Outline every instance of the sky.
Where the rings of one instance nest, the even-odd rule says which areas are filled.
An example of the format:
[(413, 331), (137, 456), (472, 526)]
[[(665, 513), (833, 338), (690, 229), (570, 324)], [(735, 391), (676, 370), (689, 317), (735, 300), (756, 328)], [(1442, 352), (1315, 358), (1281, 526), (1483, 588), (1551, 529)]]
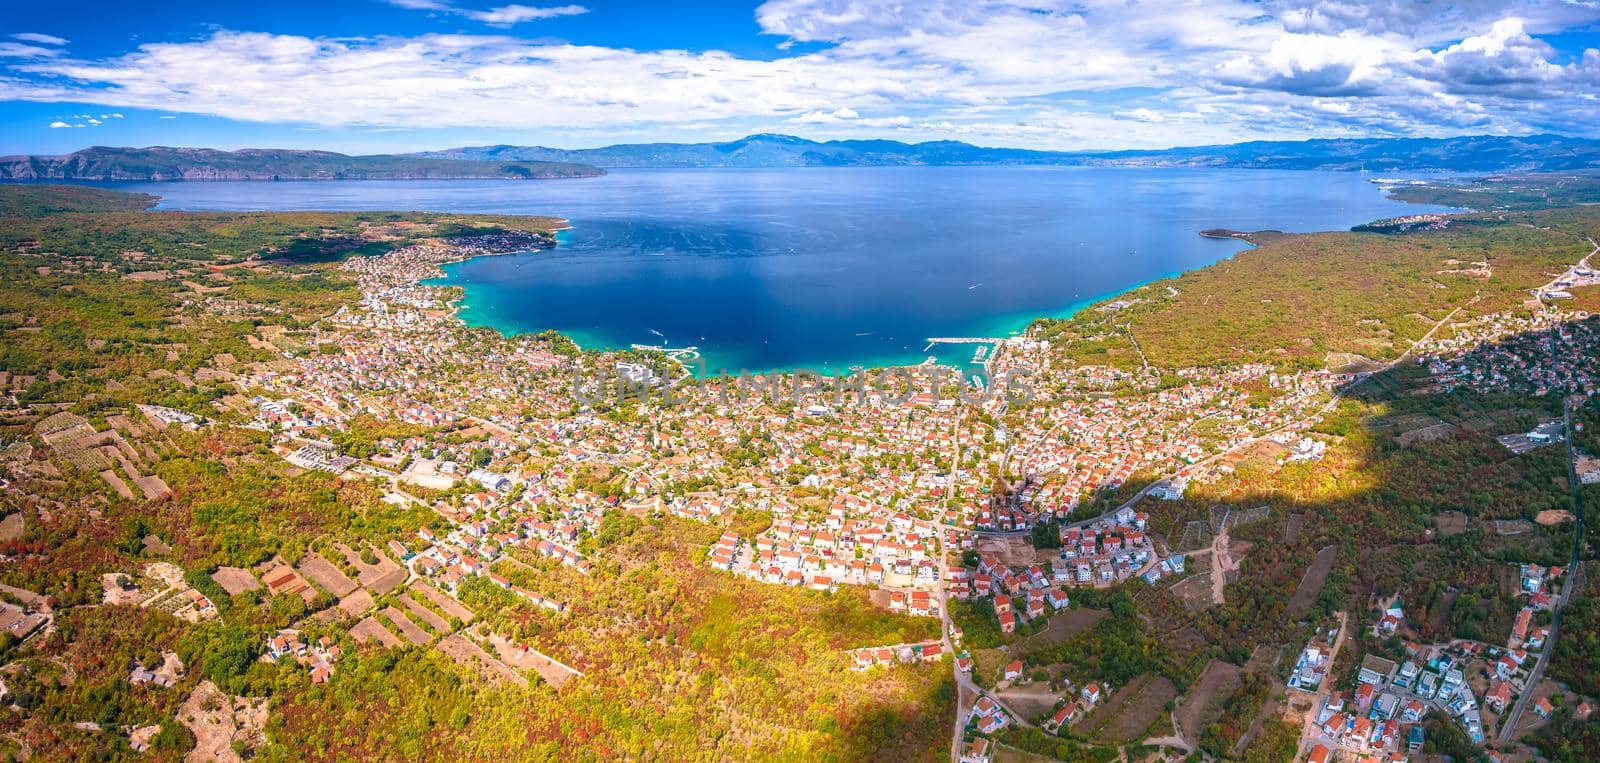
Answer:
[(0, 153), (60, 154), (92, 145), (319, 148), (357, 154), (505, 143), (579, 148), (631, 142), (725, 140), (765, 131), (821, 139), (961, 140), (981, 145), (1067, 150), (1137, 148), (1315, 138), (1557, 133), (1600, 137), (1600, 0), (902, 0), (651, 1), (355, 0), (28, 2), (0, 2)]

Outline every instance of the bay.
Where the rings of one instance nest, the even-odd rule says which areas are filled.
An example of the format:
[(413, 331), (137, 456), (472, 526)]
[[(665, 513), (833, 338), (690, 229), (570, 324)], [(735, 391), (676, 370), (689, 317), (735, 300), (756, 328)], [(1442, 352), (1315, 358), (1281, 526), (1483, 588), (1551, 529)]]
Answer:
[(1342, 229), (1377, 218), (1444, 210), (1387, 200), (1367, 174), (1305, 171), (1051, 167), (896, 167), (752, 170), (617, 170), (599, 178), (551, 181), (351, 181), (136, 183), (116, 187), (160, 195), (160, 208), (200, 210), (408, 210), (556, 215), (572, 222), (557, 248), (543, 252), (479, 258), (447, 266), (442, 283), (463, 287), (462, 320), (511, 334), (555, 328), (587, 347), (697, 346), (711, 370), (822, 369), (919, 363), (932, 354), (957, 366), (971, 362), (972, 345), (927, 345), (930, 337), (1002, 337), (1017, 333), (1037, 316), (1067, 316), (1093, 301), (1233, 255), (1243, 243), (1197, 236), (1205, 227), (1302, 232)]

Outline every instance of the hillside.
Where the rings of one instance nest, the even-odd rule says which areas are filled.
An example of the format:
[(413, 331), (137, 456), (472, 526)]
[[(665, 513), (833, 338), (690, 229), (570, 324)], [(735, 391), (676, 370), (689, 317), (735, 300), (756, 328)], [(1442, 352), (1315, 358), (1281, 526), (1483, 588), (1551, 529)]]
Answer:
[(415, 154), (424, 158), (489, 161), (546, 161), (577, 162), (615, 168), (889, 166), (948, 165), (1185, 166), (1191, 167), (1392, 171), (1441, 170), (1461, 171), (1566, 170), (1600, 166), (1600, 140), (1550, 135), (1522, 137), (1479, 136), (1441, 139), (1316, 140), (1299, 142), (1260, 142), (1153, 150), (1094, 152), (1060, 152), (981, 147), (951, 140), (911, 144), (890, 140), (844, 140), (820, 142), (787, 135), (761, 134), (721, 143), (669, 143), (625, 144), (578, 150), (504, 145), (458, 148)]
[(0, 180), (108, 180), (143, 181), (206, 180), (418, 179), (543, 179), (585, 177), (603, 174), (603, 170), (580, 164), (546, 161), (498, 160), (491, 161), (388, 155), (350, 156), (331, 152), (275, 149), (247, 149), (229, 152), (211, 149), (157, 147), (141, 148), (93, 147), (61, 156), (0, 156)]

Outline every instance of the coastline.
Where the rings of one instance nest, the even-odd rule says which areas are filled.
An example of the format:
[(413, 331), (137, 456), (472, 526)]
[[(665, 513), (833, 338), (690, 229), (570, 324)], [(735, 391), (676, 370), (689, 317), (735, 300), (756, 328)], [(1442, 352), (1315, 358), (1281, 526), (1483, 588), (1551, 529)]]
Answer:
[[(1262, 244), (1262, 235), (1286, 236), (1301, 235), (1265, 228), (1254, 232), (1215, 227), (1196, 230), (1192, 233), (1208, 240), (1237, 242), (1233, 250), (1197, 266), (1172, 270), (1114, 289), (1064, 303), (1060, 308), (996, 314), (980, 320), (972, 327), (957, 334), (1000, 340), (1025, 335), (1040, 322), (1070, 320), (1087, 309), (1107, 304), (1139, 290), (1217, 265)], [(807, 370), (830, 373), (856, 368), (918, 367), (931, 360), (966, 374), (974, 370), (982, 372), (982, 364), (967, 361), (976, 343), (948, 343), (961, 349), (958, 355), (936, 352), (943, 344), (931, 346), (922, 352), (901, 352), (876, 355), (865, 354), (841, 361), (796, 363), (762, 368), (743, 368), (738, 362), (718, 363), (717, 352), (698, 347), (707, 378), (742, 371), (759, 374), (786, 373)], [(460, 289), (459, 296), (449, 302), (452, 314), (463, 326), (492, 329), (506, 338), (555, 331), (584, 351), (624, 351), (634, 348), (634, 342), (609, 338), (592, 330), (511, 326), (494, 315), (495, 295), (479, 293), (484, 300), (476, 305), (468, 294), (467, 284), (451, 282), (455, 275), (444, 267), (476, 258), (468, 255), (441, 265), (440, 274), (427, 284)], [(1381, 196), (1402, 205), (1439, 206), (1397, 197), (1386, 191)], [(552, 234), (572, 230), (571, 221), (563, 219), (561, 227), (551, 228)], [(1336, 232), (1340, 229), (1331, 227), (1303, 233)], [(1471, 211), (1454, 207), (1448, 215)]]
[[(421, 285), (458, 289), (459, 295), (447, 302), (452, 317), (466, 328), (488, 328), (507, 338), (554, 331), (573, 343), (580, 351), (609, 352), (631, 350), (634, 343), (618, 344), (586, 332), (547, 328), (542, 329), (506, 330), (492, 320), (474, 321), (467, 318), (472, 310), (465, 284), (440, 282), (453, 277), (444, 267), (483, 257), (541, 253), (544, 248), (507, 252), (467, 254), (459, 258), (439, 263), (439, 275), (422, 281)], [(1245, 249), (1240, 249), (1199, 268), (1171, 271), (1129, 285), (1125, 287), (1068, 303), (1060, 309), (1043, 313), (1032, 311), (999, 316), (973, 335), (1001, 341), (1014, 337), (1025, 336), (1034, 325), (1043, 320), (1068, 320), (1085, 310), (1138, 290), (1232, 258)], [(926, 365), (938, 354), (935, 346), (914, 358), (884, 357), (824, 363), (799, 364), (757, 369), (718, 366), (704, 348), (697, 348), (705, 363), (706, 373), (698, 378), (716, 378), (726, 373), (787, 374), (802, 371), (836, 373), (856, 369), (914, 368)], [(975, 369), (983, 369), (983, 363), (936, 361), (955, 370), (965, 377)], [(1206, 236), (1203, 230), (1200, 235), (1210, 238), (1231, 238), (1252, 249), (1258, 245), (1253, 241), (1231, 236), (1226, 237)], [(573, 230), (569, 220), (562, 219), (562, 225), (548, 229), (552, 234)], [(993, 345), (997, 342), (942, 343), (947, 346), (969, 348), (975, 345)], [(995, 349), (991, 346), (988, 357), (993, 357)], [(929, 342), (933, 337), (924, 337), (922, 341)]]

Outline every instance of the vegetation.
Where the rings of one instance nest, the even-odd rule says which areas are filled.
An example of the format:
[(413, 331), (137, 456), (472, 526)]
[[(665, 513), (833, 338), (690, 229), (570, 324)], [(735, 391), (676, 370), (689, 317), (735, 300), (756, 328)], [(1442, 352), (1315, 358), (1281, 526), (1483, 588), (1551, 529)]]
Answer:
[[(1529, 289), (1547, 282), (1549, 270), (1573, 263), (1589, 251), (1582, 240), (1561, 230), (1543, 230), (1553, 223), (1594, 225), (1600, 211), (1529, 212), (1524, 220), (1468, 215), (1446, 229), (1393, 236), (1368, 233), (1254, 234), (1260, 245), (1214, 265), (1136, 289), (1118, 299), (1135, 303), (1118, 310), (1087, 309), (1066, 320), (1038, 320), (1037, 329), (1054, 343), (1071, 344), (1068, 354), (1083, 362), (1137, 367), (1143, 360), (1162, 368), (1264, 361), (1287, 368), (1322, 368), (1330, 353), (1357, 353), (1373, 360), (1392, 360), (1459, 306), (1471, 304), (1458, 318), (1509, 309), (1521, 303)], [(1495, 277), (1484, 279), (1451, 271), (1446, 260), (1487, 262)]]
[(557, 178), (593, 176), (603, 174), (598, 168), (581, 164), (539, 161), (477, 161), (391, 155), (350, 156), (324, 151), (246, 149), (232, 152), (207, 149), (155, 147), (145, 148), (93, 147), (61, 156), (11, 157), (9, 162), (0, 163), (0, 180), (290, 180), (347, 179)]

